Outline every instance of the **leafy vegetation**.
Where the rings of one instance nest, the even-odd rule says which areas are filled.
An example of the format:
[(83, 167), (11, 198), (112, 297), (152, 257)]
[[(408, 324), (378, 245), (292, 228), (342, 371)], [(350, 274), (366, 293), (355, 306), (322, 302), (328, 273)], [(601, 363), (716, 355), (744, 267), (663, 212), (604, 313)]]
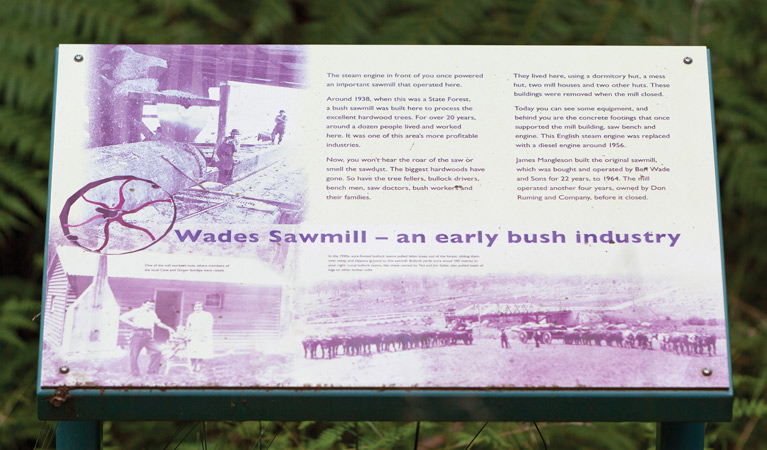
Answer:
[[(767, 276), (767, 95), (767, 1), (713, 0), (522, 0), (508, 3), (498, 0), (254, 0), (250, 1), (176, 0), (101, 1), (65, 0), (5, 0), (0, 3), (0, 257), (0, 341), (5, 362), (0, 367), (0, 448), (50, 448), (53, 425), (37, 422), (34, 403), (37, 329), (42, 268), (55, 47), (60, 43), (261, 43), (601, 45), (704, 45), (711, 49), (729, 305), (730, 334), (736, 398), (733, 422), (707, 425), (706, 446), (718, 449), (767, 449), (767, 292), (762, 285)], [(262, 423), (171, 424), (109, 423), (105, 425), (105, 448), (160, 448), (160, 444), (185, 441), (177, 448), (200, 448), (203, 434), (210, 448), (261, 448), (271, 441), (271, 448), (410, 448), (415, 437), (414, 423)], [(538, 424), (551, 448), (583, 448), (628, 449), (653, 447), (654, 424), (544, 424)], [(540, 436), (528, 423), (491, 423), (477, 436), (472, 448), (541, 448)], [(422, 423), (418, 439), (424, 448), (463, 448), (472, 440), (482, 423)]]

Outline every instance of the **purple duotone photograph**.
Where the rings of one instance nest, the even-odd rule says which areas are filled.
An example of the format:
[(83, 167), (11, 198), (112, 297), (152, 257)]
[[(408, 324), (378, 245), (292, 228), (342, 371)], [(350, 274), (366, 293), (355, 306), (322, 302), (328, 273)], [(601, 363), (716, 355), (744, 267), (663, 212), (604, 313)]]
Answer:
[[(86, 138), (79, 149), (71, 145), (55, 147), (49, 228), (42, 383), (117, 386), (164, 384), (195, 385), (232, 384), (240, 372), (229, 369), (259, 342), (273, 340), (279, 333), (280, 304), (288, 246), (264, 246), (242, 253), (254, 235), (217, 231), (214, 240), (231, 245), (211, 246), (193, 254), (185, 244), (210, 242), (200, 228), (214, 223), (248, 227), (289, 226), (302, 223), (305, 208), (306, 174), (296, 162), (302, 149), (296, 131), (300, 128), (301, 100), (305, 92), (305, 48), (298, 46), (200, 46), (107, 45), (89, 47), (87, 55), (72, 63), (87, 67), (87, 87), (82, 93), (87, 105)], [(55, 161), (78, 164), (75, 171), (62, 169)]]
[[(315, 380), (340, 380), (353, 386), (500, 388), (635, 388), (720, 387), (728, 383), (728, 363), (724, 319), (715, 302), (707, 301), (704, 291), (675, 288), (673, 282), (660, 276), (653, 280), (642, 277), (573, 276), (490, 274), (474, 276), (395, 276), (383, 278), (320, 282), (306, 288), (302, 334), (303, 358), (294, 374), (299, 383)], [(681, 311), (695, 311), (695, 317)]]
[[(721, 389), (729, 386), (729, 364), (722, 290), (717, 282), (697, 287), (694, 278), (654, 275), (580, 275), (576, 266), (570, 274), (466, 271), (377, 271), (357, 277), (323, 276), (328, 258), (308, 258), (295, 243), (269, 241), (269, 230), (293, 230), (305, 224), (308, 170), (299, 164), (306, 142), (300, 142), (299, 126), (309, 117), (304, 101), (311, 88), (306, 81), (310, 49), (302, 46), (128, 46), (98, 46), (88, 55), (87, 138), (82, 148), (55, 148), (48, 241), (40, 386), (315, 389), (354, 388), (399, 389)], [(84, 165), (77, 173), (63, 173), (55, 163), (71, 157)], [(314, 277), (300, 277), (300, 270), (314, 271)]]

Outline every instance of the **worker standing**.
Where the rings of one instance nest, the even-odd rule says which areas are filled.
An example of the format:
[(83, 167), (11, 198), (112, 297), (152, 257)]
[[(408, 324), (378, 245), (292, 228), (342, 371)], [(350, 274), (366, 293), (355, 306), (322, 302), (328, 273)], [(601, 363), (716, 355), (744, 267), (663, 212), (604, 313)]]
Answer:
[(233, 154), (240, 150), (240, 143), (237, 137), (241, 133), (236, 129), (232, 129), (230, 135), (223, 140), (216, 151), (216, 156), (218, 157), (218, 161), (217, 165), (219, 169), (218, 183), (228, 183), (232, 181), (232, 177), (234, 165), (234, 161)]
[(280, 110), (278, 114), (275, 119), (275, 126), (272, 132), (271, 137), (271, 143), (274, 144), (275, 138), (278, 134), (279, 138), (278, 145), (282, 142), (283, 137), (287, 120), (286, 114), (284, 110)]

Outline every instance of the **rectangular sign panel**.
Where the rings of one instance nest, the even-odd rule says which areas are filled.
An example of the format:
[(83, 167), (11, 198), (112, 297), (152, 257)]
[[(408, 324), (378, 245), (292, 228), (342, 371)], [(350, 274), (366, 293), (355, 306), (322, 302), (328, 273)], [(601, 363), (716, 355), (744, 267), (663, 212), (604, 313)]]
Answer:
[(729, 389), (730, 383), (708, 54), (704, 47), (575, 47), (87, 46), (63, 45), (58, 60), (40, 386), (303, 389)]

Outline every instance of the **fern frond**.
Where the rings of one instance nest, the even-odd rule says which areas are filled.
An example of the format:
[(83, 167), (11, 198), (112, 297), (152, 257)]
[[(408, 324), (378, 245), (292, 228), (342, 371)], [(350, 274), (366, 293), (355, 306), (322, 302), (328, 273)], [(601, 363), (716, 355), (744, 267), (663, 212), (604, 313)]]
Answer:
[(379, 43), (414, 44), (450, 44), (461, 43), (461, 38), (480, 28), (483, 21), (490, 17), (492, 12), (500, 3), (495, 0), (478, 0), (471, 2), (467, 2), (459, 0), (447, 0), (445, 1), (415, 1), (406, 6), (410, 8), (395, 16), (389, 18), (380, 28), (375, 41)]
[(294, 12), (291, 4), (289, 0), (263, 0), (257, 4), (251, 14), (251, 25), (244, 37), (244, 42), (280, 42), (285, 29), (295, 22)]
[(45, 178), (37, 174), (26, 165), (22, 160), (12, 159), (0, 153), (0, 166), (4, 167), (0, 172), (0, 184), (3, 188), (5, 195), (10, 195), (14, 192), (23, 193), (24, 197), (30, 201), (32, 205), (40, 211), (44, 211), (47, 205), (47, 186), (45, 186)]
[(375, 21), (386, 11), (387, 0), (320, 0), (306, 4), (310, 20), (303, 26), (301, 35), (302, 41), (310, 43), (325, 43), (336, 44), (369, 42)]
[[(50, 117), (24, 112), (4, 106), (0, 106), (0, 148), (5, 147), (14, 151), (14, 159), (30, 163), (35, 167), (47, 167), (50, 151)], [(34, 177), (39, 181), (44, 180), (44, 177)]]
[(4, 301), (0, 307), (0, 341), (15, 347), (23, 347), (25, 343), (23, 338), (18, 333), (23, 330), (28, 331), (36, 331), (38, 327), (37, 323), (32, 321), (33, 317), (39, 309), (39, 303), (28, 299), (22, 300), (12, 298)]

